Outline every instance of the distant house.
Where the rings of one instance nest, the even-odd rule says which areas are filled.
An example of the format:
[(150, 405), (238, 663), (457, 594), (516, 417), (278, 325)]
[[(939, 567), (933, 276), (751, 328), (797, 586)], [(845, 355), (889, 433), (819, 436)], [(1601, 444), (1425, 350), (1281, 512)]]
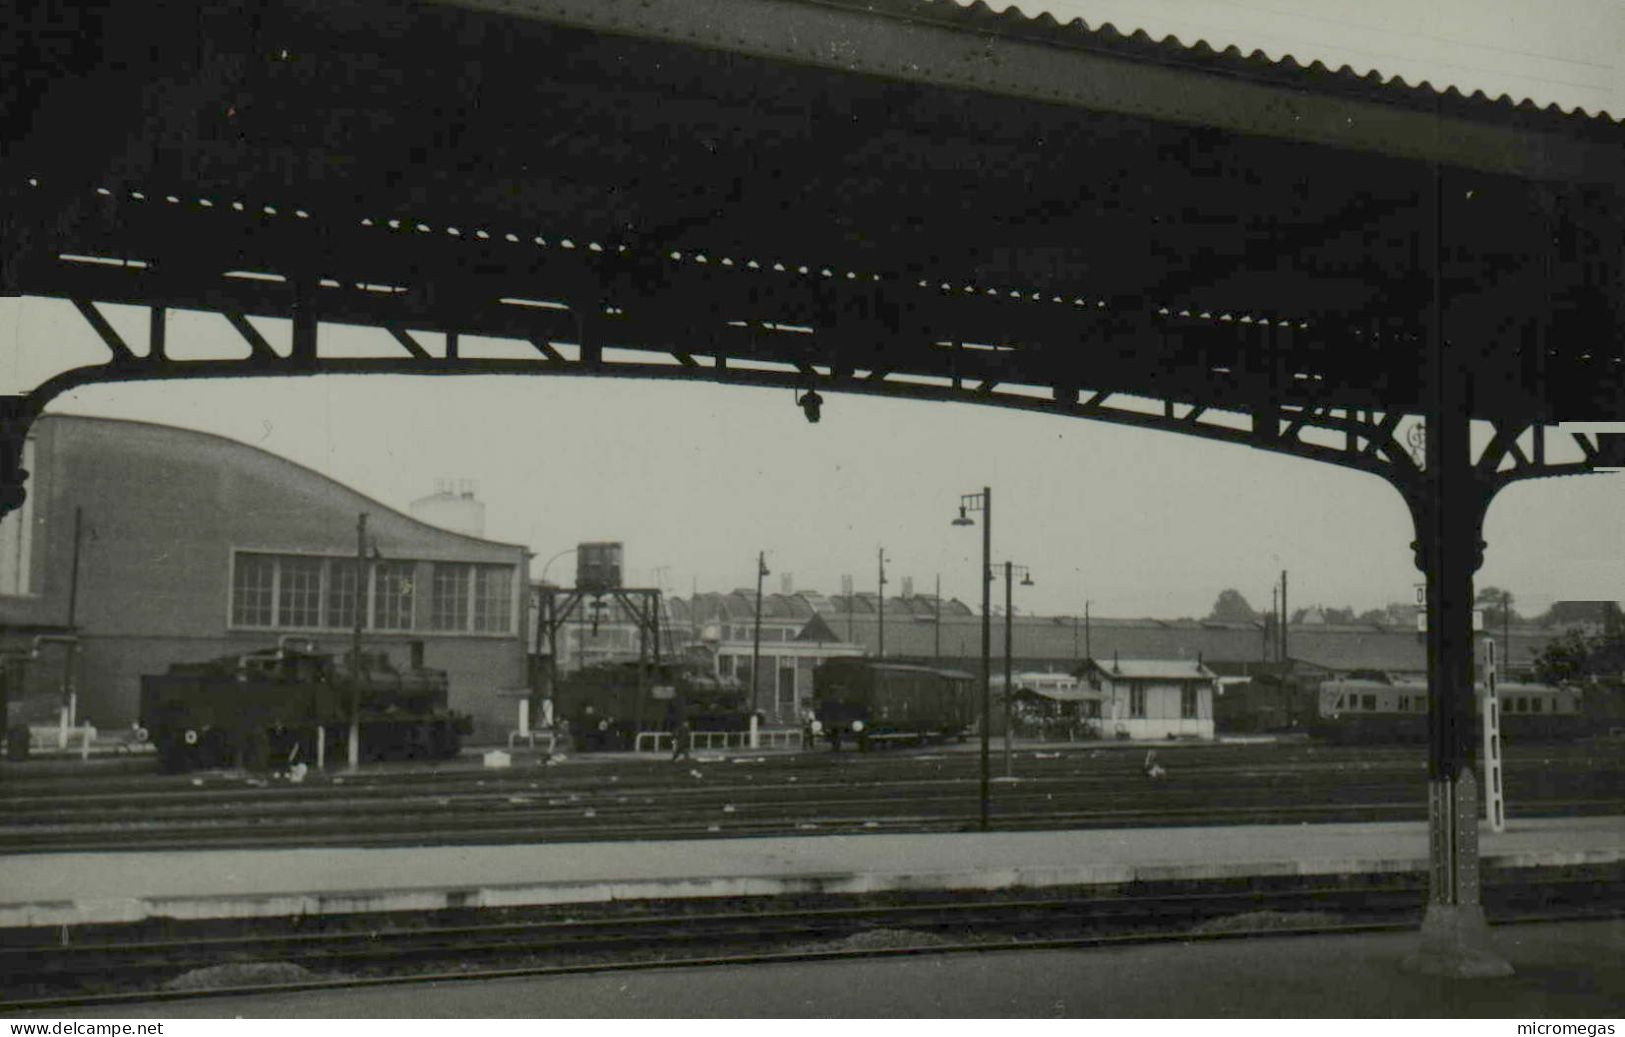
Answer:
[(1198, 660), (1178, 659), (1087, 660), (1080, 667), (1079, 676), (1085, 686), (1102, 694), (1102, 732), (1108, 737), (1124, 737), (1137, 740), (1158, 740), (1175, 737), (1214, 739), (1214, 696), (1219, 678)]
[(796, 724), (811, 702), (815, 669), (828, 658), (865, 655), (864, 647), (845, 641), (818, 611), (822, 596), (803, 594), (764, 594), (758, 643), (754, 593), (746, 587), (727, 594), (701, 594), (687, 600), (676, 599), (672, 602), (673, 626), (687, 625), (689, 642), (703, 647), (713, 656), (718, 675), (752, 686), (752, 657), (760, 659), (753, 701), (770, 723)]

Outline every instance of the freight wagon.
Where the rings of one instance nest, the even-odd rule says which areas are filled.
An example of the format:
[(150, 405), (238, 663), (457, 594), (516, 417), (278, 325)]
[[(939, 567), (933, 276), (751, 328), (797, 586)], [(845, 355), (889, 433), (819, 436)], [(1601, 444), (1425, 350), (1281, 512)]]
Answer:
[(933, 737), (961, 737), (973, 727), (978, 718), (975, 677), (960, 671), (852, 658), (837, 658), (826, 661), (814, 673), (814, 735), (823, 735), (837, 751), (843, 740), (851, 737), (862, 751), (878, 740), (926, 740)]

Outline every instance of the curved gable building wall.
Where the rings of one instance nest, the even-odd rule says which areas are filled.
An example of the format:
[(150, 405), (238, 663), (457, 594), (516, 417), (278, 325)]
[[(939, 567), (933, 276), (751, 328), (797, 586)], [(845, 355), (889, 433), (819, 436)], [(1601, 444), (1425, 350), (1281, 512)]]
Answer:
[[(453, 707), (475, 715), (477, 735), (496, 736), (512, 724), (512, 694), (524, 684), (524, 548), (443, 531), (400, 514), (308, 469), (254, 448), (211, 435), (144, 423), (52, 415), (36, 422), (29, 492), (32, 497), (32, 553), (28, 595), (0, 595), (0, 626), (10, 644), (67, 622), (75, 508), (83, 513), (76, 623), (83, 644), (77, 681), (81, 713), (103, 728), (133, 722), (138, 706), (140, 675), (163, 672), (171, 662), (201, 660), (275, 644), (281, 634), (309, 636), (335, 655), (349, 650), (351, 620), (332, 581), (352, 579), (358, 514), (368, 512), (368, 541), (376, 546), (397, 629), (366, 631), (364, 651), (387, 651), (398, 667), (408, 666), (411, 641), (423, 641), (426, 665), (449, 671)], [(30, 682), (34, 695), (53, 679), (36, 672)]]

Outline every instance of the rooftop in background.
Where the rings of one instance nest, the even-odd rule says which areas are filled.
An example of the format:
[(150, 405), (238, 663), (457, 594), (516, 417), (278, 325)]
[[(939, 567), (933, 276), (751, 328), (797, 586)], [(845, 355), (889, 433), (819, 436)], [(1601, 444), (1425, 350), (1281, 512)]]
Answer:
[(1115, 657), (1109, 660), (1096, 658), (1086, 659), (1083, 665), (1085, 669), (1098, 672), (1111, 679), (1155, 681), (1210, 680), (1217, 676), (1199, 660), (1179, 659), (1122, 659)]

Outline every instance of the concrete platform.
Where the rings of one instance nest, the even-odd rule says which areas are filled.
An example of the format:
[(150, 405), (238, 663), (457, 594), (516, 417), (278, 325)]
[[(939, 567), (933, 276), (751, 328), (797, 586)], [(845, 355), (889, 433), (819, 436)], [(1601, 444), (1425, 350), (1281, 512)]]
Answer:
[[(21, 855), (0, 859), (0, 928), (130, 922), (159, 917), (190, 919), (584, 903), (631, 899), (938, 890), (973, 890), (1274, 876), (1389, 873), (1426, 870), (1426, 826), (1419, 822), (1359, 824), (956, 834), (875, 834), (789, 838), (454, 847), (102, 853)], [(1518, 820), (1504, 834), (1483, 833), (1480, 850), (1487, 866), (1542, 867), (1625, 862), (1625, 817)]]

